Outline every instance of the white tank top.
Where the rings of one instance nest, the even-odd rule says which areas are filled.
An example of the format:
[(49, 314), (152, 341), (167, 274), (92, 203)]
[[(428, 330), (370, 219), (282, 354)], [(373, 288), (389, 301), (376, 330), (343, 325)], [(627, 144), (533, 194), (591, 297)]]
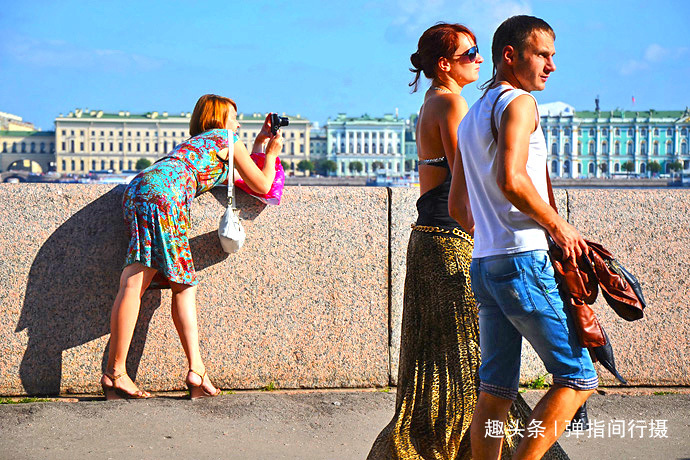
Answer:
[[(500, 86), (490, 90), (472, 106), (458, 127), (458, 144), (462, 157), (471, 208), (475, 223), (473, 258), (480, 258), (494, 255), (519, 253), (533, 250), (548, 249), (545, 231), (537, 222), (520, 211), (506, 199), (496, 182), (496, 160), (497, 146), (492, 134), (490, 120), (491, 113), (494, 102), (501, 92), (512, 87)], [(546, 178), (547, 149), (545, 139), (539, 121), (535, 99), (535, 117), (538, 127), (530, 136), (529, 150), (526, 170), (540, 196), (548, 203), (548, 192)], [(494, 109), (494, 119), (496, 128), (500, 131), (500, 122), (505, 108), (518, 96), (526, 94), (533, 98), (530, 93), (517, 89), (512, 89), (501, 96)]]

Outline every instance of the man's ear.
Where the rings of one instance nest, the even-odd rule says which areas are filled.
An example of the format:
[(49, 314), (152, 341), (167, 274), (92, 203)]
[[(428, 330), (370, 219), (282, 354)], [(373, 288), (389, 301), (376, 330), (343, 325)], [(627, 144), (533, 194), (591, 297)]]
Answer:
[(437, 63), (438, 68), (442, 71), (446, 72), (450, 71), (451, 65), (450, 61), (445, 57), (440, 57)]
[(504, 62), (505, 62), (510, 65), (514, 65), (517, 59), (517, 52), (513, 46), (511, 45), (506, 45), (503, 49), (502, 54)]

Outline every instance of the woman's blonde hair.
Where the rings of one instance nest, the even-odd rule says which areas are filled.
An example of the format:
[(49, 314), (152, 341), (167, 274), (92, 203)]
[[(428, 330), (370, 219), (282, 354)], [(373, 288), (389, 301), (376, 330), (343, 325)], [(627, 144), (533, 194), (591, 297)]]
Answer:
[(196, 104), (190, 120), (189, 130), (192, 137), (211, 129), (223, 129), (225, 128), (230, 106), (237, 110), (237, 105), (232, 99), (212, 94), (207, 94), (200, 97)]

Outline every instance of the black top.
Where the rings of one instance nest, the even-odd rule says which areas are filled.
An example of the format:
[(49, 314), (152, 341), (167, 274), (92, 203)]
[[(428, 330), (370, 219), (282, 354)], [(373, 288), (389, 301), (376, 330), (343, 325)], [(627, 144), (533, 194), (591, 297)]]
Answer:
[(422, 164), (445, 168), (448, 172), (445, 180), (439, 185), (423, 194), (417, 201), (416, 205), (418, 213), (417, 225), (426, 226), (435, 226), (449, 228), (461, 228), (457, 221), (450, 216), (448, 210), (448, 197), (452, 178), (447, 158), (443, 157), (443, 161), (426, 162)]

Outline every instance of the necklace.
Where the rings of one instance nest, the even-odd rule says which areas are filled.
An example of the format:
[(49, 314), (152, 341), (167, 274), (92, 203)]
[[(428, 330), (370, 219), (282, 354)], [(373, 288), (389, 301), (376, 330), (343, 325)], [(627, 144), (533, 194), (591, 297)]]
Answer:
[(444, 93), (452, 93), (452, 91), (446, 88), (437, 86), (432, 86), (431, 89), (434, 90)]

